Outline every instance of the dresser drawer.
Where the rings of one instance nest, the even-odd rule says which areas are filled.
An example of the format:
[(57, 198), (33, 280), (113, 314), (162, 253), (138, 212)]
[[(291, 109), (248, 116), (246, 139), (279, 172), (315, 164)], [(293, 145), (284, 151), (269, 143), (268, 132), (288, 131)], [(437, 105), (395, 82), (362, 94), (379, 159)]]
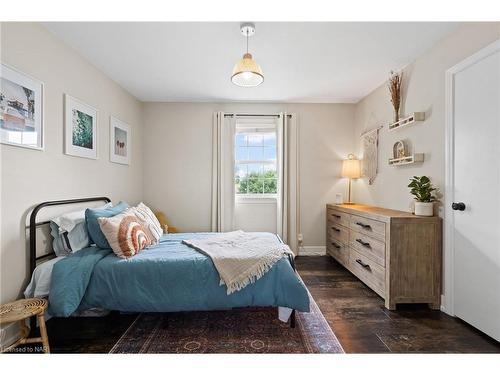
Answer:
[(383, 222), (358, 216), (355, 215), (351, 215), (350, 220), (350, 228), (358, 232), (374, 237), (383, 241), (385, 240), (385, 223)]
[(328, 209), (327, 212), (327, 220), (332, 223), (335, 224), (339, 224), (343, 226), (348, 227), (350, 226), (350, 215), (346, 213), (332, 209)]
[(337, 224), (333, 224), (330, 222), (328, 222), (327, 232), (328, 234), (328, 238), (342, 242), (344, 244), (348, 244), (349, 242), (349, 229), (346, 227)]
[(419, 217), (403, 211), (357, 204), (326, 204), (326, 251), (355, 276), (385, 300), (385, 307), (390, 310), (396, 309), (398, 303), (428, 303), (432, 309), (439, 309), (441, 305), (442, 235), (442, 223), (440, 217)]
[(382, 297), (385, 298), (385, 269), (372, 260), (361, 254), (355, 250), (351, 248), (349, 260), (349, 270), (357, 276), (362, 281), (366, 284)]
[(385, 267), (385, 243), (381, 241), (369, 236), (351, 229), (350, 232), (350, 239), (349, 243), (351, 247), (361, 254), (376, 262), (383, 267)]
[(338, 241), (332, 240), (328, 240), (326, 248), (328, 254), (335, 258), (338, 262), (347, 267), (349, 260), (349, 246)]

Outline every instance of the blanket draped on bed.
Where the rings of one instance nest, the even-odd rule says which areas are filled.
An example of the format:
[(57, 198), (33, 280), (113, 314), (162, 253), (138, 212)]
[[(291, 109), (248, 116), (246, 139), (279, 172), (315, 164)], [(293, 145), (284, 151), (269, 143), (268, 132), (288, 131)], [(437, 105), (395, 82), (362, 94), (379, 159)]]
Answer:
[(293, 254), (288, 245), (271, 240), (266, 237), (259, 236), (253, 233), (247, 233), (240, 230), (236, 231), (224, 233), (204, 238), (187, 239), (182, 242), (210, 257), (220, 276), (220, 285), (226, 285), (228, 295), (240, 290), (259, 279), (278, 261), (285, 256)]

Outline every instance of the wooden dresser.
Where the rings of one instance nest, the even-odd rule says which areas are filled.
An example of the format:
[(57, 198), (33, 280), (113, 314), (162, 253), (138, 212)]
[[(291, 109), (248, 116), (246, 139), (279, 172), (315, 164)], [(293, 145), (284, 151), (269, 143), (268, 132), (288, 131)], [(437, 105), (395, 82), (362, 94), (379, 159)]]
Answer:
[(327, 204), (327, 233), (327, 253), (333, 257), (385, 300), (385, 307), (393, 311), (398, 303), (428, 303), (432, 309), (440, 309), (442, 256), (442, 225), (440, 217), (419, 217), (405, 212), (364, 205), (343, 205)]

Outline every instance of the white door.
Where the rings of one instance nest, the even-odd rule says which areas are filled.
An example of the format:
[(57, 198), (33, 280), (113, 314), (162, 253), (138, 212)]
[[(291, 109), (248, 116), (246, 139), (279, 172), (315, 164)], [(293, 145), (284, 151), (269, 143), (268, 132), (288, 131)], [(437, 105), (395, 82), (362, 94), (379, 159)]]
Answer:
[(446, 202), (451, 228), (448, 233), (452, 235), (453, 310), (454, 314), (500, 342), (500, 40), (450, 70), (451, 78), (451, 122), (451, 158), (451, 176), (450, 193)]

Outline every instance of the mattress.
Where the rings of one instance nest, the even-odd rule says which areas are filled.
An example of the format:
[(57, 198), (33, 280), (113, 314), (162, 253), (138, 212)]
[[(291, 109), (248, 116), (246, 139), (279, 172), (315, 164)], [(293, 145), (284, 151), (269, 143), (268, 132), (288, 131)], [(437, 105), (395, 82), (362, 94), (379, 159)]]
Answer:
[[(101, 249), (93, 247), (81, 250), (56, 263), (53, 268), (49, 300), (49, 313), (54, 316), (70, 316), (74, 311), (95, 308), (101, 308), (126, 312), (158, 312), (220, 310), (242, 307), (267, 306), (285, 307), (302, 311), (309, 311), (309, 299), (307, 289), (295, 272), (289, 258), (284, 258), (279, 261), (260, 279), (237, 292), (227, 295), (225, 285), (220, 285), (220, 278), (210, 258), (183, 244), (182, 240), (213, 235), (215, 233), (184, 233), (164, 235), (157, 244), (128, 259), (121, 259), (108, 249)], [(278, 243), (280, 238), (270, 233), (258, 233), (273, 239)]]

